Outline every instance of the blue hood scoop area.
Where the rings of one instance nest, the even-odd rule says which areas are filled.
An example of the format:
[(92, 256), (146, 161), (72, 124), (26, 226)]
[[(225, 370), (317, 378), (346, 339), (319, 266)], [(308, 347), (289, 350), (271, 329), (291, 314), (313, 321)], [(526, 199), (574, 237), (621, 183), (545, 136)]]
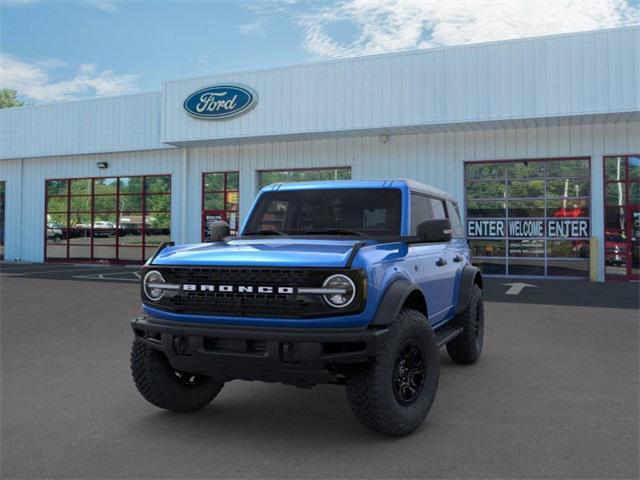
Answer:
[(275, 239), (267, 238), (233, 240), (222, 242), (174, 246), (163, 249), (153, 260), (153, 265), (177, 266), (181, 265), (188, 266), (283, 267), (321, 267), (342, 268), (346, 266), (350, 258), (354, 246), (362, 242), (357, 240), (281, 238)]

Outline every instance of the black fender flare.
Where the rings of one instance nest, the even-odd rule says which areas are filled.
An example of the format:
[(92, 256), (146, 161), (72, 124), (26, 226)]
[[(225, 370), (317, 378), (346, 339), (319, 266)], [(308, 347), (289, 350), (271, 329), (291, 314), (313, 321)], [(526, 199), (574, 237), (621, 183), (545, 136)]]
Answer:
[(395, 279), (387, 288), (378, 307), (376, 314), (373, 320), (369, 325), (371, 327), (380, 327), (390, 325), (396, 318), (409, 295), (419, 289), (420, 294), (424, 296), (418, 286), (405, 279)]
[(483, 284), (480, 270), (476, 267), (468, 264), (463, 269), (460, 281), (459, 294), (455, 314), (458, 315), (464, 312), (469, 302), (472, 286), (477, 283), (482, 288)]

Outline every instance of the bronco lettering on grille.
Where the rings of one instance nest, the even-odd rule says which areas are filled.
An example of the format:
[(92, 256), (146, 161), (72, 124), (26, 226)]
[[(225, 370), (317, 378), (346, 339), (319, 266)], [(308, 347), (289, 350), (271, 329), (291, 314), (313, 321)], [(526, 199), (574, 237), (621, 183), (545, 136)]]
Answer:
[(189, 292), (207, 292), (230, 293), (249, 293), (272, 294), (295, 294), (295, 287), (252, 286), (248, 285), (231, 285), (193, 284), (183, 284), (181, 290)]

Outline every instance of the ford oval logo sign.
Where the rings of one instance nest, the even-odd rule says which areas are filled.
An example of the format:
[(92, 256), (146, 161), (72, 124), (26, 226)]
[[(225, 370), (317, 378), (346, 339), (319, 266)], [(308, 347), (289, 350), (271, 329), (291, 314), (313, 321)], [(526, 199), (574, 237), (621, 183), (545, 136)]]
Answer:
[(237, 85), (217, 85), (196, 91), (185, 100), (183, 105), (186, 111), (193, 117), (205, 119), (225, 119), (243, 114), (253, 108), (257, 102), (257, 93), (248, 87)]

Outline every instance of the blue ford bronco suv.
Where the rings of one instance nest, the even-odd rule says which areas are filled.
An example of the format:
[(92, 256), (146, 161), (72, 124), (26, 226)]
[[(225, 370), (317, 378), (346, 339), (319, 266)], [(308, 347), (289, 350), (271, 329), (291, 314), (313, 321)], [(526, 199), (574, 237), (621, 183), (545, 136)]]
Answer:
[(456, 201), (444, 192), (410, 180), (352, 181), (271, 184), (260, 191), (238, 237), (229, 237), (229, 227), (222, 222), (213, 228), (212, 242), (192, 245), (165, 245), (143, 266), (141, 292), (144, 315), (130, 322), (135, 336), (131, 356), (132, 377), (141, 395), (152, 404), (176, 413), (200, 410), (218, 395), (225, 382), (237, 379), (276, 382), (303, 387), (329, 383), (346, 386), (348, 401), (357, 420), (372, 430), (394, 436), (408, 435), (422, 423), (434, 401), (439, 379), (439, 348), (445, 346), (454, 362), (474, 364), (482, 351), (484, 326), (481, 273), (471, 264)]

